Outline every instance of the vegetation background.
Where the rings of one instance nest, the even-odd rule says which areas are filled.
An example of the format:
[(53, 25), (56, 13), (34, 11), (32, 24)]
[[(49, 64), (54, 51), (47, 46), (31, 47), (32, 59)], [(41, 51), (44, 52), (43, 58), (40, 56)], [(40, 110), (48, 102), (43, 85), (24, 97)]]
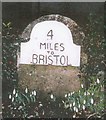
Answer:
[[(2, 67), (3, 77), (2, 85), (3, 89), (3, 101), (2, 105), (3, 115), (4, 118), (18, 118), (16, 117), (25, 118), (34, 118), (32, 117), (41, 118), (46, 118), (44, 117), (53, 118), (81, 118), (79, 117), (88, 118), (99, 118), (103, 119), (105, 113), (104, 90), (104, 86), (105, 82), (104, 77), (104, 70), (106, 66), (104, 56), (104, 49), (106, 45), (104, 37), (104, 30), (106, 27), (104, 24), (104, 3), (3, 3), (2, 7), (3, 29), (2, 43), (3, 49), (2, 53), (3, 57), (2, 63), (3, 63)], [(52, 14), (60, 14), (68, 17), (76, 21), (79, 26), (82, 27), (84, 33), (85, 33), (86, 37), (83, 42), (84, 49), (88, 56), (88, 62), (81, 69), (85, 76), (84, 82), (81, 86), (81, 89), (77, 92), (68, 93), (62, 98), (57, 98), (53, 95), (47, 96), (44, 101), (44, 97), (37, 93), (37, 91), (29, 91), (27, 88), (21, 92), (18, 88), (17, 84), (18, 82), (16, 62), (17, 58), (17, 50), (19, 49), (20, 43), (19, 35), (21, 34), (24, 29), (29, 23), (43, 15)]]

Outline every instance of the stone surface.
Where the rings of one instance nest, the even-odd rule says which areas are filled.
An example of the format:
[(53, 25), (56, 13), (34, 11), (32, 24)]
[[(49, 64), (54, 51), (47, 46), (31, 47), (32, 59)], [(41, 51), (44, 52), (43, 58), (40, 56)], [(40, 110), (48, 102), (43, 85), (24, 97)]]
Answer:
[(72, 33), (74, 43), (78, 45), (82, 45), (81, 44), (85, 36), (83, 32), (82, 33), (82, 29), (78, 26), (76, 22), (71, 19), (67, 17), (62, 16), (57, 14), (52, 14), (54, 15), (47, 15), (43, 16), (29, 24), (25, 29), (20, 37), (21, 38), (23, 42), (31, 40), (30, 39), (30, 35), (33, 28), (37, 23), (45, 21), (52, 20), (56, 21), (61, 22), (67, 26), (70, 30)]
[(46, 92), (47, 93), (52, 93), (56, 95), (63, 95), (68, 92), (70, 91), (74, 91), (78, 90), (80, 86), (80, 82), (77, 75), (78, 75), (79, 71), (77, 68), (68, 66), (68, 67), (46, 66), (25, 65), (20, 65), (19, 75), (19, 79), (20, 79), (19, 85), (23, 87), (21, 88), (25, 88), (27, 85), (29, 89), (33, 89)]
[(85, 36), (81, 29), (72, 19), (59, 15), (45, 15), (47, 16), (42, 16), (42, 17), (34, 21), (26, 27), (21, 36), (22, 43), (30, 40), (30, 35), (33, 27), (38, 23), (44, 21), (51, 20), (55, 20), (59, 22), (61, 22), (67, 26), (70, 30), (71, 31), (74, 43), (78, 45), (81, 45), (81, 66), (79, 67), (66, 66), (54, 66), (32, 65), (25, 65), (19, 64), (18, 74), (19, 80), (19, 87), (22, 88), (28, 87), (30, 89), (36, 89), (37, 91), (41, 91), (48, 94), (48, 93), (52, 93), (58, 96), (62, 96), (66, 93), (70, 91), (77, 91), (80, 87), (80, 80), (79, 75), (81, 71), (80, 72), (80, 67), (84, 64), (86, 64), (87, 60), (87, 56), (83, 51), (83, 47), (82, 42)]

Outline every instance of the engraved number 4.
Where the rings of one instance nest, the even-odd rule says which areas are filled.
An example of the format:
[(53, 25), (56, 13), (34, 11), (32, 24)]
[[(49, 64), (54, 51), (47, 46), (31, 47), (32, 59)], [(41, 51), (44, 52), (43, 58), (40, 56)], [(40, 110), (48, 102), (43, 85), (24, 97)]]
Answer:
[(47, 34), (47, 36), (51, 38), (52, 41), (53, 35), (53, 30), (50, 30)]

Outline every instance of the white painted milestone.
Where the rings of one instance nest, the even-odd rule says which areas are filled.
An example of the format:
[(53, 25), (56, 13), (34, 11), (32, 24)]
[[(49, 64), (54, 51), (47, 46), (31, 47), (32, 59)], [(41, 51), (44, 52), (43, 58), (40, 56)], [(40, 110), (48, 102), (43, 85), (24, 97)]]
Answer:
[(62, 23), (61, 22), (53, 21), (46, 21), (38, 23), (33, 27), (30, 37), (30, 39), (29, 41), (25, 43), (21, 43), (21, 47), (20, 62), (19, 64), (29, 64), (44, 65), (48, 65), (65, 66), (80, 66), (80, 51), (81, 47), (79, 45), (75, 45), (73, 42), (72, 34), (68, 27)]

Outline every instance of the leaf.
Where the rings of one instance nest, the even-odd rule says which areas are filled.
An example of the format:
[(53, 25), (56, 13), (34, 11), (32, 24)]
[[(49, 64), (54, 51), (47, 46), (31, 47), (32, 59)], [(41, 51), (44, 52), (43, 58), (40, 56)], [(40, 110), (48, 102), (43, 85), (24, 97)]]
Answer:
[(8, 28), (11, 24), (11, 22), (10, 22), (7, 24)]
[(19, 96), (17, 97), (19, 98), (17, 98), (19, 102), (20, 103), (21, 103), (25, 106), (24, 100)]
[(32, 95), (30, 98), (31, 100), (31, 102), (35, 102), (36, 101), (35, 96)]
[(6, 24), (4, 23), (3, 24), (6, 28)]
[(29, 104), (30, 102), (30, 100), (25, 94), (21, 93), (24, 97)]

